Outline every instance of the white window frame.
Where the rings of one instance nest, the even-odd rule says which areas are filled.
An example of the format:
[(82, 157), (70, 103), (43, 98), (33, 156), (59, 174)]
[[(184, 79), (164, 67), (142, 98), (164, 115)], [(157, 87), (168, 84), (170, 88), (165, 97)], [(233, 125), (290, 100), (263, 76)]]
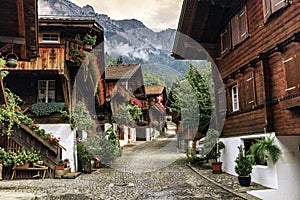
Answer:
[[(50, 98), (54, 100), (50, 102), (55, 102), (55, 95), (56, 91), (55, 90), (55, 86), (54, 89), (50, 89), (49, 86), (51, 81), (54, 82), (54, 86), (55, 84), (55, 80), (38, 80), (38, 98), (37, 102), (49, 103), (49, 100)], [(45, 82), (45, 89), (43, 88), (42, 90), (40, 87), (40, 83), (43, 83), (41, 82)], [(52, 93), (54, 94), (50, 95), (50, 92), (53, 91)], [(50, 97), (51, 95), (52, 97), (52, 98)]]
[(232, 86), (231, 90), (232, 98), (232, 107), (233, 111), (238, 111), (239, 109), (239, 102), (238, 89), (237, 85), (233, 85), (235, 86)]
[[(41, 41), (39, 42), (44, 43), (60, 43), (60, 34), (56, 32), (55, 33), (53, 32), (43, 32), (45, 33), (41, 33), (41, 34), (40, 38), (41, 36)], [(44, 35), (47, 34), (49, 34), (51, 39), (52, 34), (53, 36), (56, 35), (57, 35), (57, 40), (50, 40), (52, 39), (48, 40), (44, 39)], [(56, 36), (55, 37), (56, 39)]]

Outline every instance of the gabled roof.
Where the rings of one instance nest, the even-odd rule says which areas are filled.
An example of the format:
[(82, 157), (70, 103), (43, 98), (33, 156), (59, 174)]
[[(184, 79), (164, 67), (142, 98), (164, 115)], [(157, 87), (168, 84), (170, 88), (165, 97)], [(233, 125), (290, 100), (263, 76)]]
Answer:
[(113, 65), (110, 65), (106, 67), (105, 72), (105, 79), (108, 80), (124, 79), (128, 79), (132, 77), (138, 70), (141, 67), (140, 64), (117, 64)]
[(164, 89), (165, 89), (165, 86), (161, 85), (146, 85), (145, 87), (145, 91), (146, 95), (157, 95), (162, 94)]
[(38, 19), (39, 25), (39, 30), (40, 32), (51, 31), (59, 31), (63, 37), (73, 37), (73, 35), (78, 34), (82, 36), (83, 37), (87, 32), (91, 35), (96, 35), (96, 46), (104, 41), (104, 30), (102, 26), (92, 17), (82, 16), (83, 17), (73, 16), (65, 16), (43, 15), (39, 15)]
[(196, 55), (202, 53), (203, 48), (210, 53), (214, 51), (215, 45), (219, 39), (220, 30), (222, 30), (231, 16), (231, 14), (243, 4), (245, 3), (245, 0), (184, 0), (178, 25), (177, 32), (173, 49), (173, 56), (178, 59), (190, 58), (201, 59), (201, 55)]

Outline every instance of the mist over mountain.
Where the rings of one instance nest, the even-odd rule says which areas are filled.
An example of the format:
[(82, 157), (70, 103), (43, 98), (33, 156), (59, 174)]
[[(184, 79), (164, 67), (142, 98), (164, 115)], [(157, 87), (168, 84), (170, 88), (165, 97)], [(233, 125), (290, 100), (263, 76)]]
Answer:
[(174, 78), (174, 76), (182, 77), (185, 73), (186, 69), (188, 65), (188, 61), (176, 61), (171, 55), (173, 45), (176, 33), (176, 30), (168, 28), (159, 32), (155, 32), (147, 27), (140, 21), (136, 19), (113, 20), (108, 15), (96, 13), (93, 7), (89, 5), (82, 7), (80, 7), (68, 0), (39, 0), (39, 15), (53, 15), (76, 16), (89, 16), (94, 18), (104, 28), (105, 42), (106, 66), (112, 59), (116, 59), (120, 56), (122, 56), (124, 61), (128, 63), (141, 63), (145, 70), (150, 71), (155, 74), (158, 68), (159, 68), (160, 77), (163, 72), (167, 79)]

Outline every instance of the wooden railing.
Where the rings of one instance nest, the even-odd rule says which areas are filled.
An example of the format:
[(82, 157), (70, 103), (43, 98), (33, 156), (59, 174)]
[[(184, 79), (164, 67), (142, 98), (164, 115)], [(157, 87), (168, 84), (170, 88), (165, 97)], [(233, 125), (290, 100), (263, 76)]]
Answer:
[(18, 60), (18, 64), (16, 68), (10, 68), (7, 70), (57, 70), (59, 74), (63, 74), (65, 71), (65, 46), (63, 45), (54, 45), (56, 46), (47, 47), (43, 47), (39, 48), (39, 53), (40, 57), (37, 58), (36, 61), (31, 62), (19, 61)]
[[(32, 147), (36, 150), (40, 152), (41, 158), (45, 165), (49, 167), (47, 175), (49, 177), (54, 177), (54, 172), (56, 163), (61, 159), (62, 150), (60, 147), (50, 143), (50, 142), (43, 139), (41, 135), (32, 130), (25, 124), (20, 124), (19, 126), (15, 126), (10, 138), (5, 135), (1, 137), (0, 143), (2, 147), (3, 147), (7, 150), (17, 151), (23, 148), (29, 151)], [(6, 179), (10, 178), (12, 172), (11, 167), (4, 167), (3, 178)], [(32, 177), (32, 174), (28, 173), (29, 172), (25, 172), (19, 177), (25, 178)]]

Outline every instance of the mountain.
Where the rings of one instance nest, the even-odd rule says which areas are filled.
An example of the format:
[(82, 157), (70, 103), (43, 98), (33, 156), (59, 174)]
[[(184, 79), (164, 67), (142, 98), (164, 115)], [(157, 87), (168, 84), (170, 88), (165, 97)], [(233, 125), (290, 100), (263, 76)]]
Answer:
[(168, 82), (176, 76), (182, 77), (185, 73), (188, 63), (187, 61), (178, 61), (171, 57), (171, 54), (176, 32), (174, 29), (166, 29), (159, 32), (155, 32), (148, 28), (140, 21), (136, 19), (113, 20), (108, 15), (96, 13), (93, 7), (89, 5), (82, 7), (80, 7), (68, 0), (39, 0), (39, 15), (54, 15), (77, 16), (87, 16), (94, 17), (97, 22), (104, 27), (105, 42), (106, 64), (122, 55), (124, 62), (130, 63), (137, 62), (142, 64), (144, 70), (149, 71), (156, 74), (159, 70), (159, 77), (165, 70), (165, 76), (163, 76)]

